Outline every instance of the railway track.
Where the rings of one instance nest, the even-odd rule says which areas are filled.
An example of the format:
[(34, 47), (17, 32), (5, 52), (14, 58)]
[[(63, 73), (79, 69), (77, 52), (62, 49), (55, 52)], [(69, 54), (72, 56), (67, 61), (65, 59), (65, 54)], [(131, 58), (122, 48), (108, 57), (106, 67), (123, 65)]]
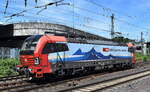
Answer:
[[(50, 92), (48, 91), (53, 92), (67, 92), (65, 91), (71, 92), (76, 89), (83, 88), (81, 87), (86, 87), (84, 83), (85, 82), (91, 83), (90, 84), (87, 84), (90, 85), (91, 84), (92, 86), (93, 84), (94, 83), (90, 82), (92, 80), (96, 80), (96, 82), (94, 82), (95, 85), (97, 81), (97, 79), (106, 77), (104, 76), (106, 74), (94, 74), (92, 75), (86, 76), (70, 79), (52, 82), (47, 84), (33, 85), (27, 87), (23, 87), (18, 90), (14, 91), (10, 91), (13, 92), (31, 92), (29, 91), (34, 92), (45, 92), (43, 91)], [(131, 71), (133, 70), (125, 70), (126, 74), (118, 77), (121, 77), (131, 75), (132, 75)], [(150, 69), (145, 70), (139, 72), (137, 71), (134, 71), (134, 75), (136, 72), (138, 75), (138, 73), (146, 71), (150, 71)], [(111, 76), (108, 78), (110, 79), (106, 78), (105, 81), (107, 80), (112, 80)], [(119, 71), (115, 73), (120, 73), (120, 71)], [(107, 72), (106, 75), (108, 75), (109, 77), (109, 75)], [(103, 82), (104, 80), (103, 81), (101, 80), (99, 81)], [(117, 77), (119, 76), (115, 77), (115, 78), (119, 78)], [(82, 92), (84, 91), (79, 91)], [(129, 72), (131, 73), (128, 73)]]
[[(55, 78), (51, 80), (47, 80), (42, 82), (37, 83), (33, 82), (21, 81), (17, 83), (16, 82), (14, 83), (10, 83), (8, 84), (9, 86), (7, 87), (0, 88), (0, 91), (5, 92), (27, 92), (31, 90), (36, 92), (37, 88), (38, 90), (42, 90), (44, 88), (51, 88), (51, 90), (52, 92), (56, 90), (55, 89), (54, 87), (65, 86), (70, 86), (68, 87), (73, 86), (79, 85), (78, 84), (79, 82), (84, 81), (90, 80), (98, 76), (103, 75), (108, 73), (108, 71), (104, 72), (100, 72), (102, 73), (97, 72), (96, 75), (94, 71), (92, 74), (88, 74), (81, 77), (79, 77), (80, 75), (77, 76), (72, 78), (72, 75), (70, 78), (66, 77), (65, 77), (61, 79), (61, 77)], [(15, 84), (12, 86), (9, 85), (12, 84), (10, 85)], [(67, 85), (64, 85), (65, 84)]]
[[(20, 85), (14, 86), (12, 86), (5, 88), (0, 89), (0, 91), (5, 92), (26, 92), (31, 91), (31, 90), (36, 92), (37, 88), (38, 90), (49, 87), (54, 88), (52, 87), (56, 86), (60, 85), (58, 86), (63, 85), (65, 84), (63, 83), (68, 83), (66, 84), (71, 86), (76, 85), (77, 85), (77, 80), (79, 83), (80, 80), (84, 81), (83, 80), (91, 79), (93, 77), (99, 76), (99, 74), (93, 74), (95, 75), (92, 74), (90, 75), (81, 77), (71, 78), (66, 78), (60, 79), (60, 76), (58, 80), (58, 78), (50, 80), (48, 80), (45, 82), (46, 81), (39, 83), (30, 83), (32, 82), (28, 83), (30, 82), (27, 83), (27, 82)], [(52, 92), (55, 90), (53, 89), (50, 90), (54, 90)]]
[(29, 79), (24, 76), (18, 75), (14, 75), (16, 76), (12, 76), (2, 77), (0, 79), (0, 92), (7, 89), (7, 90), (11, 88), (23, 85), (27, 84), (27, 80)]
[[(144, 67), (138, 70), (136, 69), (132, 69), (120, 71), (115, 71), (114, 75), (110, 75), (110, 73), (106, 72), (94, 74), (92, 74), (80, 77), (68, 78), (59, 79), (61, 78), (55, 78), (51, 80), (47, 80), (43, 82), (37, 83), (28, 81), (28, 79), (23, 76), (18, 76), (4, 77), (0, 79), (0, 92), (26, 92), (30, 91), (35, 92), (43, 92), (43, 90), (47, 90), (49, 92), (49, 91), (54, 92), (60, 91), (61, 92), (66, 91), (70, 92), (71, 91), (80, 91), (82, 89), (83, 91), (83, 89), (88, 91), (90, 89), (86, 89), (86, 87), (92, 89), (90, 90), (91, 92), (93, 88), (94, 89), (92, 86), (93, 84), (95, 87), (95, 91), (96, 90), (100, 90), (101, 89), (96, 89), (96, 84), (97, 85), (102, 83), (110, 81), (110, 82), (114, 80), (111, 78), (115, 77), (113, 78), (115, 79), (127, 76), (134, 75), (130, 72), (133, 72), (134, 74), (138, 73), (137, 74), (141, 72), (141, 73), (145, 71), (149, 71), (150, 69), (150, 68), (145, 68), (144, 64), (139, 64), (138, 66)], [(118, 76), (121, 71), (123, 73), (126, 74), (119, 77)], [(98, 82), (89, 82), (93, 80), (95, 80)], [(104, 80), (97, 80), (99, 79), (103, 79), (104, 77)], [(146, 66), (149, 63), (145, 63)], [(111, 77), (106, 78), (108, 77), (106, 76), (110, 76)], [(102, 84), (104, 85), (108, 84), (107, 83), (106, 84)], [(114, 84), (117, 85), (117, 84), (118, 83)], [(115, 76), (116, 74), (117, 76)], [(86, 83), (87, 81), (87, 85)], [(112, 84), (111, 86), (113, 86)], [(104, 87), (103, 85), (102, 87)], [(83, 92), (82, 90), (81, 92)]]
[(93, 92), (98, 91), (111, 87), (124, 83), (130, 81), (138, 79), (143, 77), (148, 76), (150, 75), (150, 69), (148, 69), (138, 72), (133, 72), (135, 73), (125, 75), (112, 78), (105, 80), (101, 80), (90, 83), (85, 84), (74, 87), (63, 89), (65, 90), (59, 90), (59, 92)]
[[(52, 87), (56, 85), (64, 84), (66, 81), (66, 83), (69, 82), (69, 85), (76, 85), (74, 81), (79, 81), (85, 79), (92, 78), (94, 76), (98, 76), (100, 73), (96, 74), (92, 75), (94, 74), (92, 74), (81, 77), (77, 76), (75, 78), (69, 77), (71, 78), (65, 78), (65, 76), (62, 80), (61, 77), (46, 81), (45, 81), (38, 83), (29, 81), (28, 78), (27, 78), (24, 76), (15, 76), (5, 77), (1, 78), (0, 91), (1, 92), (19, 92), (17, 91), (22, 92), (36, 89), (40, 89), (44, 87), (50, 87), (50, 86)], [(103, 73), (105, 72), (101, 73), (101, 74), (105, 74)]]
[(25, 76), (17, 75), (13, 76), (2, 77), (0, 78), (0, 82), (12, 80), (22, 79), (23, 78), (27, 78)]

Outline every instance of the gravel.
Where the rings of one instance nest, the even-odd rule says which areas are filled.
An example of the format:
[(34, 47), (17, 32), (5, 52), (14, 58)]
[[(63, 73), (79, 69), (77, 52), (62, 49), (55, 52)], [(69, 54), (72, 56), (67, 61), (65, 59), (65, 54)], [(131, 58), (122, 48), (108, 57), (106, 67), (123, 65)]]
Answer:
[(114, 87), (108, 88), (104, 90), (98, 91), (99, 92), (150, 92), (150, 74), (149, 76), (143, 77), (139, 79), (135, 80), (125, 83), (118, 85)]

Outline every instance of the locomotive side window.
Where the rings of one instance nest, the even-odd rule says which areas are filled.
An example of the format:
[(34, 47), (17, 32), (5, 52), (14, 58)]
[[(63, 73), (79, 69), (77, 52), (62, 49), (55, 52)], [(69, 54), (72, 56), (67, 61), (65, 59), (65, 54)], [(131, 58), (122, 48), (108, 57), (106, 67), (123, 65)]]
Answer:
[(63, 43), (47, 43), (43, 49), (42, 54), (45, 54), (57, 52), (68, 51), (69, 50), (67, 44)]
[(137, 50), (142, 50), (142, 47), (141, 46), (137, 46), (136, 49)]

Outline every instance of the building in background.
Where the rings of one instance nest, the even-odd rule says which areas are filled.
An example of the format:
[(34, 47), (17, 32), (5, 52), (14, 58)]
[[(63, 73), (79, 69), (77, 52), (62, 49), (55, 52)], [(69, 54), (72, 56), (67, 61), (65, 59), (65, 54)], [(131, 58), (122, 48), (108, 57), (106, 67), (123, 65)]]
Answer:
[(135, 45), (136, 47), (136, 52), (139, 52), (144, 54), (145, 55), (150, 54), (150, 42), (146, 42), (146, 44), (145, 42), (142, 46), (141, 43)]
[(0, 57), (3, 58), (14, 58), (18, 57), (19, 53), (19, 49), (21, 46), (24, 40), (28, 37), (32, 35), (42, 35), (46, 33), (44, 32), (48, 32), (53, 35), (62, 35), (64, 36), (77, 38), (88, 39), (93, 40), (91, 39), (104, 40), (111, 40), (106, 38), (105, 38), (101, 36), (86, 32), (82, 30), (76, 29), (73, 28), (65, 25), (59, 24), (46, 23), (40, 22), (24, 22), (20, 23), (16, 23), (3, 25), (0, 25)]
[(147, 42), (145, 48), (146, 46), (146, 53), (149, 54), (150, 54), (150, 42)]
[(14, 48), (4, 47), (0, 47), (0, 58), (17, 58), (19, 55), (19, 49), (18, 48)]

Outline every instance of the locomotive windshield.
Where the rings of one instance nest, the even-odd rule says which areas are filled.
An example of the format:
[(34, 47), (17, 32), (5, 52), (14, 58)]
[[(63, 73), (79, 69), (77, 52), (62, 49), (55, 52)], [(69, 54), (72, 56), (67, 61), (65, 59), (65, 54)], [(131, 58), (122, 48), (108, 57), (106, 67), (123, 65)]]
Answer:
[[(28, 37), (24, 42), (21, 49), (20, 54), (21, 55), (33, 55), (34, 51), (39, 39), (40, 39), (42, 35), (36, 35), (34, 36)], [(44, 47), (42, 51), (43, 54), (45, 54), (57, 52), (68, 51), (68, 47), (66, 43), (47, 43)]]
[(36, 35), (34, 36), (28, 37), (24, 42), (21, 49), (20, 54), (23, 55), (29, 55), (33, 54), (35, 48), (38, 41), (42, 35)]

